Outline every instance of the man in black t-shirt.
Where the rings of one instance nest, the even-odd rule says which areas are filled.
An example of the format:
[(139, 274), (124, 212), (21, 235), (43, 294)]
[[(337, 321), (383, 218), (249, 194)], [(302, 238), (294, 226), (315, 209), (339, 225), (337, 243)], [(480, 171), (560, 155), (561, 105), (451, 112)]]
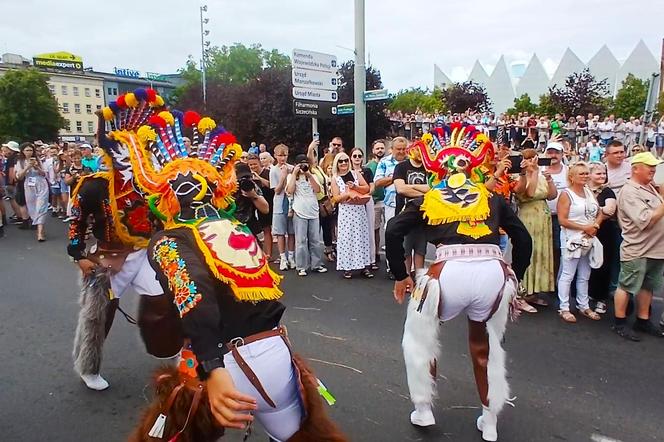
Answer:
[[(424, 195), (429, 189), (427, 182), (427, 173), (421, 161), (421, 157), (419, 151), (412, 149), (408, 159), (396, 165), (393, 174), (393, 178), (397, 194), (396, 197), (396, 209), (395, 213), (399, 214), (410, 200)], [(404, 247), (406, 255), (406, 268), (410, 271), (413, 263), (416, 271), (424, 268), (424, 260), (426, 253), (427, 243), (425, 234), (423, 229), (411, 231), (404, 239)]]

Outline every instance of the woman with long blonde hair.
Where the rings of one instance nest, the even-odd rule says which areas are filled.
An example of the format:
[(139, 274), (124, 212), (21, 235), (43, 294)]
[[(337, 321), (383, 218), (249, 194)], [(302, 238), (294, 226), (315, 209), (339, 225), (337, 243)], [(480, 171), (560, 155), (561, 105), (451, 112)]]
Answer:
[(335, 156), (332, 167), (333, 177), (331, 184), (333, 198), (338, 204), (337, 245), (337, 270), (344, 271), (344, 278), (351, 279), (353, 271), (360, 270), (367, 279), (374, 276), (369, 269), (371, 262), (369, 221), (364, 203), (358, 205), (357, 201), (358, 195), (369, 195), (369, 186), (361, 173), (353, 171), (350, 164), (350, 157), (344, 152), (340, 152)]

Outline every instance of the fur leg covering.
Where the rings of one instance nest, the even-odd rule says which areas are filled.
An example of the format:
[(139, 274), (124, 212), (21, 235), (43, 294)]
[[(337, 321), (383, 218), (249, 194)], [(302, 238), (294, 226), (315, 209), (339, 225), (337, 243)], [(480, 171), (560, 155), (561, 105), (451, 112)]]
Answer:
[[(150, 442), (175, 440), (174, 436), (183, 429), (177, 438), (177, 442), (214, 442), (219, 440), (224, 433), (224, 428), (218, 425), (210, 410), (207, 390), (203, 389), (202, 396), (195, 413), (191, 413), (191, 407), (195, 391), (199, 383), (197, 380), (185, 379), (175, 367), (161, 367), (154, 372), (152, 380), (152, 386), (154, 390), (154, 399), (144, 411), (138, 424), (129, 438), (128, 442)], [(165, 417), (162, 438), (153, 437), (149, 435), (153, 426), (162, 413)], [(173, 390), (183, 384), (169, 410), (164, 409)]]
[(86, 374), (98, 374), (101, 366), (103, 344), (107, 334), (109, 310), (114, 307), (109, 298), (110, 282), (110, 273), (106, 270), (100, 269), (94, 273), (82, 278), (79, 302), (81, 308), (79, 313), (77, 326), (75, 334), (73, 351), (74, 369), (79, 375)]
[(416, 405), (431, 405), (436, 394), (436, 377), (435, 370), (440, 351), (439, 333), (440, 329), (439, 318), (440, 284), (437, 278), (432, 278), (427, 275), (422, 275), (418, 279), (414, 292), (409, 300), (402, 344), (407, 375), (408, 385), (412, 402)]
[(326, 411), (324, 403), (318, 391), (318, 380), (311, 368), (305, 362), (303, 358), (296, 354), (293, 354), (293, 361), (299, 373), (301, 383), (300, 387), (304, 402), (306, 416), (299, 430), (288, 439), (288, 442), (348, 442), (347, 438), (329, 417)]
[(499, 414), (510, 395), (510, 390), (506, 378), (506, 360), (505, 353), (501, 344), (505, 331), (509, 313), (509, 307), (512, 299), (516, 294), (516, 286), (513, 281), (508, 280), (499, 307), (492, 317), (487, 321), (486, 325), (489, 338), (489, 357), (487, 370), (488, 380), (488, 396), (489, 408), (492, 413)]

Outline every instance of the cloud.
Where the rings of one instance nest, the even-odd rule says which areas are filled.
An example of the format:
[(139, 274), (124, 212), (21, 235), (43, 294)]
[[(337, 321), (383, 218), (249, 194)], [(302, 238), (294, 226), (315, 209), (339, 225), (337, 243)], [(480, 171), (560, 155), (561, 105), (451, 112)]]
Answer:
[[(416, 0), (366, 0), (366, 48), (371, 54), (372, 65), (380, 70), (385, 86), (392, 90), (413, 87), (431, 87), (433, 83), (433, 66), (434, 62), (454, 80), (464, 81), (476, 58), (488, 69), (504, 54), (508, 65), (514, 60), (528, 60), (535, 51), (551, 75), (552, 60), (559, 60), (568, 45), (586, 62), (605, 42), (620, 60), (625, 58), (642, 37), (653, 53), (659, 54), (661, 42), (661, 18), (664, 14), (664, 1), (632, 0), (627, 11), (624, 0), (559, 0), (555, 6), (542, 0), (512, 0), (505, 2), (486, 0), (468, 0), (462, 4)], [(39, 53), (63, 50), (82, 55), (85, 65), (110, 72), (115, 66), (153, 72), (171, 73), (182, 67), (190, 54), (199, 59), (200, 46), (199, 2), (168, 0), (115, 0), (111, 4), (85, 0), (4, 0), (0, 17), (0, 49), (30, 58)], [(351, 59), (354, 54), (338, 46), (354, 47), (353, 2), (332, 0), (263, 0), (237, 1), (207, 0), (210, 35), (212, 45), (261, 43), (267, 49), (275, 48), (289, 55), (294, 47), (336, 54), (341, 61)], [(617, 32), (601, 32), (599, 24), (620, 23)], [(628, 11), (644, 11), (648, 14), (633, 14)], [(589, 25), (589, 16), (595, 25)]]

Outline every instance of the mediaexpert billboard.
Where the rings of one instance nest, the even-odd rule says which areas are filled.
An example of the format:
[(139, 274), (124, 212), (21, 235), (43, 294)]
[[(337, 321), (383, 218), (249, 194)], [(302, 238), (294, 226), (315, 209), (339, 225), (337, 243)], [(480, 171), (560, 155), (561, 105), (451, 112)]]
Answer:
[(83, 71), (83, 61), (81, 57), (67, 52), (61, 51), (63, 52), (48, 53), (35, 55), (33, 58), (33, 63), (35, 67), (71, 71)]

